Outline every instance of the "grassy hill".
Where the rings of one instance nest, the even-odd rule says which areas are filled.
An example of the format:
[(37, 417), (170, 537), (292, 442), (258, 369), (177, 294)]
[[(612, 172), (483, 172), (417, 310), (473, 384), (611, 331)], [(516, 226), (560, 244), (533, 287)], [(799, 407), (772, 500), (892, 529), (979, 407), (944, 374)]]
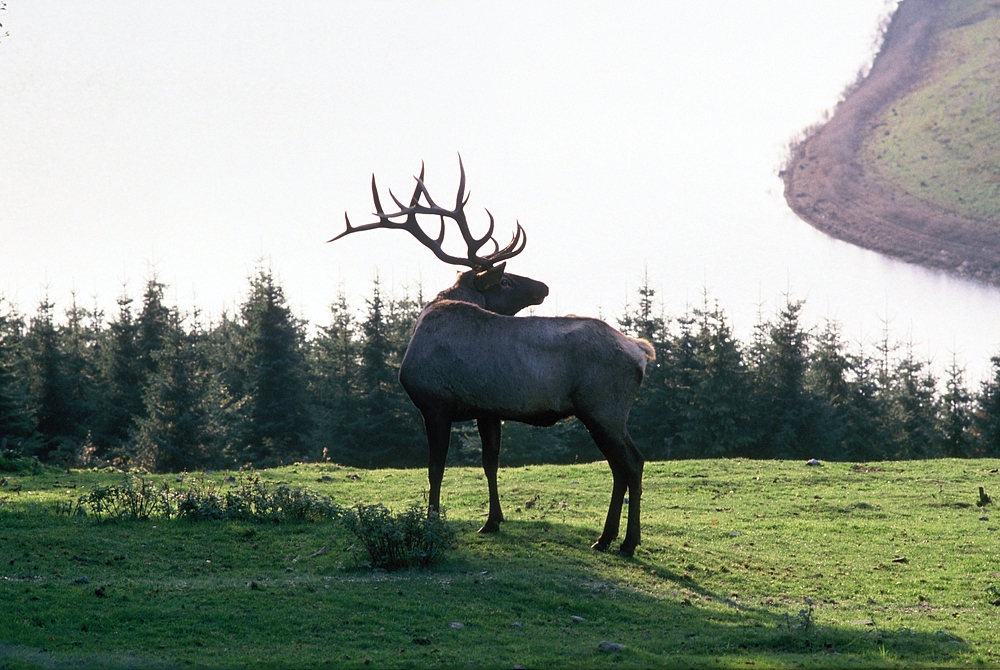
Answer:
[(793, 147), (782, 175), (788, 204), (804, 220), (834, 237), (905, 260), (1000, 284), (1000, 40), (1000, 3), (995, 0), (904, 0), (892, 18), (881, 49), (867, 77), (851, 90), (824, 125), (809, 130)]
[(934, 54), (925, 65), (925, 78), (921, 83), (881, 113), (871, 134), (864, 143), (862, 157), (871, 174), (906, 192), (964, 216), (1000, 227), (1000, 16), (987, 11), (1000, 7), (998, 2), (960, 0), (949, 4), (948, 13), (940, 19), (946, 26), (938, 36)]
[[(0, 667), (148, 667), (264, 665), (271, 667), (654, 667), (888, 667), (1000, 665), (1000, 519), (993, 504), (980, 509), (978, 487), (1000, 494), (999, 460), (961, 460), (808, 466), (801, 462), (720, 460), (648, 463), (645, 478), (643, 543), (632, 560), (589, 550), (603, 521), (612, 482), (606, 464), (504, 468), (499, 477), (507, 521), (496, 536), (477, 535), (486, 507), (485, 481), (479, 468), (448, 469), (442, 498), (459, 537), (445, 562), (429, 569), (384, 573), (358, 569), (357, 541), (336, 522), (266, 524), (164, 520), (112, 523), (55, 514), (56, 505), (123, 478), (111, 470), (7, 474), (0, 498)], [(343, 504), (384, 502), (396, 511), (423, 500), (427, 474), (422, 470), (354, 470), (332, 465), (300, 465), (261, 473), (265, 480), (312, 488)], [(166, 475), (149, 479), (172, 487), (187, 486)], [(619, 651), (600, 651), (601, 641), (626, 645)], [(204, 476), (222, 487), (226, 472)]]

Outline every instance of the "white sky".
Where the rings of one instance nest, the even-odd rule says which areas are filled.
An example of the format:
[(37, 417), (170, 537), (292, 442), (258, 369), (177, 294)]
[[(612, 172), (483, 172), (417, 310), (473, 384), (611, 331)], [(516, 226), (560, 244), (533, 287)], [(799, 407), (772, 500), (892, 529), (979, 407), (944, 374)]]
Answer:
[[(546, 281), (553, 292), (537, 313), (617, 314), (645, 268), (673, 315), (708, 288), (745, 332), (760, 301), (772, 305), (784, 290), (809, 301), (815, 322), (828, 315), (843, 321), (849, 335), (874, 333), (879, 312), (940, 357), (940, 345), (980, 359), (996, 342), (922, 325), (946, 321), (958, 294), (971, 301), (964, 310), (994, 310), (998, 293), (895, 263), (827, 239), (789, 214), (776, 175), (785, 142), (835, 103), (841, 90), (869, 58), (879, 19), (891, 5), (882, 0), (815, 0), (592, 2), (68, 2), (8, 0), (0, 46), (0, 292), (31, 313), (45, 292), (63, 309), (74, 289), (86, 306), (96, 301), (110, 314), (124, 283), (136, 298), (153, 267), (184, 310), (194, 302), (211, 316), (239, 301), (258, 258), (277, 273), (298, 316), (323, 324), (340, 283), (359, 307), (376, 272), (394, 289), (421, 281), (430, 295), (452, 283), (455, 272), (404, 233), (378, 231), (324, 244), (342, 229), (345, 209), (356, 224), (370, 221), (370, 174), (376, 173), (382, 192), (407, 197), (423, 159), (430, 191), (441, 202), (453, 201), (461, 152), (467, 170), (471, 220), (484, 226), (483, 206), (493, 212), (502, 245), (519, 219), (529, 234), (527, 250), (508, 265), (510, 271)], [(940, 302), (942, 314), (923, 314)]]

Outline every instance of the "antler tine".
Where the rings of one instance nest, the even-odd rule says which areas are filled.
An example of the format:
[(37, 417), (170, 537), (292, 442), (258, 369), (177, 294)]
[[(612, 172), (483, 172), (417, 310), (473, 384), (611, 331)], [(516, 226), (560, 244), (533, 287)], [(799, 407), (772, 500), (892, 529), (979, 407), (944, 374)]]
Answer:
[(526, 233), (518, 221), (516, 230), (512, 238), (511, 242), (505, 247), (494, 252), (486, 257), (491, 263), (495, 263), (499, 261), (511, 258), (521, 253), (525, 247), (527, 238)]
[(417, 183), (411, 200), (410, 207), (418, 205), (420, 196), (423, 193), (430, 203), (430, 197), (423, 182), (425, 171), (425, 166), (423, 161), (422, 161), (420, 174), (415, 179)]
[(456, 207), (455, 212), (461, 214), (461, 219), (455, 218), (458, 224), (469, 249), (469, 255), (470, 259), (477, 259), (476, 252), (492, 238), (495, 224), (493, 217), (487, 209), (486, 211), (490, 219), (490, 224), (488, 232), (482, 238), (476, 239), (472, 234), (469, 228), (467, 220), (464, 214), (464, 207), (472, 193), (465, 194), (466, 176), (464, 170), (464, 165), (459, 153), (460, 175), (460, 182), (456, 198)]
[(357, 229), (352, 228), (346, 211), (345, 212), (346, 230), (340, 234), (329, 240), (327, 240), (327, 244), (328, 243), (335, 241), (355, 231)]
[(495, 229), (495, 222), (494, 218), (487, 208), (486, 212), (489, 218), (489, 226), (488, 230), (486, 234), (479, 242), (484, 243), (488, 240), (493, 238), (493, 234)]
[(440, 246), (443, 242), (445, 234), (445, 216), (440, 217), (441, 226), (439, 234), (436, 243)]
[(460, 153), (458, 155), (460, 170), (460, 181), (456, 198), (456, 211), (461, 211), (468, 197), (463, 197), (465, 194), (465, 188), (466, 178)]

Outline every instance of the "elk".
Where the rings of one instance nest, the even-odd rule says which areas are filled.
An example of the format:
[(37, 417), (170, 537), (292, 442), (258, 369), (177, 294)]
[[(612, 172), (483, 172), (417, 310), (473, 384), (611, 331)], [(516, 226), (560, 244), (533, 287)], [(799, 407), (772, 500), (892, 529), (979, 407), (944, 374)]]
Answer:
[[(489, 228), (481, 238), (472, 234), (465, 213), (465, 171), (459, 156), (460, 180), (454, 210), (437, 205), (425, 186), (423, 165), (408, 206), (389, 192), (399, 211), (384, 212), (373, 174), (372, 192), (378, 221), (353, 227), (345, 211), (346, 230), (330, 241), (365, 230), (392, 229), (407, 231), (445, 263), (466, 267), (453, 286), (439, 293), (420, 313), (400, 367), (399, 381), (423, 417), (429, 446), (429, 515), (439, 512), (441, 487), (453, 422), (475, 419), (482, 444), (482, 460), (489, 491), (489, 515), (480, 532), (497, 532), (503, 519), (497, 485), (502, 420), (512, 420), (545, 427), (573, 415), (582, 421), (606, 459), (613, 474), (613, 490), (604, 529), (592, 548), (605, 551), (618, 535), (625, 494), (629, 493), (627, 530), (619, 552), (631, 557), (640, 541), (640, 504), (644, 459), (627, 432), (627, 418), (643, 378), (647, 361), (656, 358), (650, 342), (625, 336), (601, 320), (582, 317), (514, 317), (523, 308), (543, 303), (549, 288), (539, 281), (505, 272), (506, 261), (524, 251), (527, 236), (519, 222), (510, 243), (501, 249), (493, 236), (495, 221), (487, 209)], [(457, 224), (468, 250), (465, 257), (451, 255), (442, 250), (447, 219)], [(440, 218), (438, 237), (430, 238), (417, 221), (418, 214)], [(481, 255), (479, 250), (492, 241), (492, 251)]]

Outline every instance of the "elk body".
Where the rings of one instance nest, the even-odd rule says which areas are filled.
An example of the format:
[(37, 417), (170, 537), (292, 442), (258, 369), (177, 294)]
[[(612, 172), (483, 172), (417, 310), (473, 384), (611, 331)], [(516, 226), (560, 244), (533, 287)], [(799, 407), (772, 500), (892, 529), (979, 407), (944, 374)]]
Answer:
[[(543, 427), (574, 415), (583, 422), (608, 462), (613, 474), (612, 496), (604, 528), (593, 547), (604, 551), (617, 536), (625, 494), (629, 494), (628, 526), (620, 552), (631, 557), (640, 540), (640, 510), (643, 458), (627, 433), (626, 422), (643, 377), (646, 363), (656, 355), (647, 341), (627, 337), (600, 320), (581, 317), (514, 317), (523, 308), (542, 303), (549, 290), (542, 282), (505, 272), (505, 260), (522, 252), (527, 238), (519, 223), (512, 241), (501, 250), (493, 238), (493, 216), (486, 236), (477, 239), (471, 234), (463, 209), (466, 202), (464, 167), (454, 210), (443, 209), (433, 202), (423, 183), (423, 168), (408, 207), (392, 196), (400, 211), (388, 215), (383, 211), (373, 177), (372, 186), (378, 222), (355, 227), (347, 219), (347, 229), (337, 237), (374, 228), (405, 229), (446, 262), (471, 268), (459, 275), (456, 284), (437, 295), (420, 313), (400, 368), (400, 382), (423, 417), (429, 444), (429, 513), (437, 512), (453, 422), (475, 419), (482, 442), (483, 465), (489, 488), (489, 515), (480, 532), (496, 532), (504, 519), (496, 486), (502, 421), (509, 419)], [(442, 251), (446, 218), (457, 222), (469, 253), (465, 258), (451, 256)], [(426, 235), (416, 221), (417, 214), (440, 216), (440, 233), (435, 240)], [(494, 245), (494, 252), (481, 256), (477, 253), (490, 240)]]

